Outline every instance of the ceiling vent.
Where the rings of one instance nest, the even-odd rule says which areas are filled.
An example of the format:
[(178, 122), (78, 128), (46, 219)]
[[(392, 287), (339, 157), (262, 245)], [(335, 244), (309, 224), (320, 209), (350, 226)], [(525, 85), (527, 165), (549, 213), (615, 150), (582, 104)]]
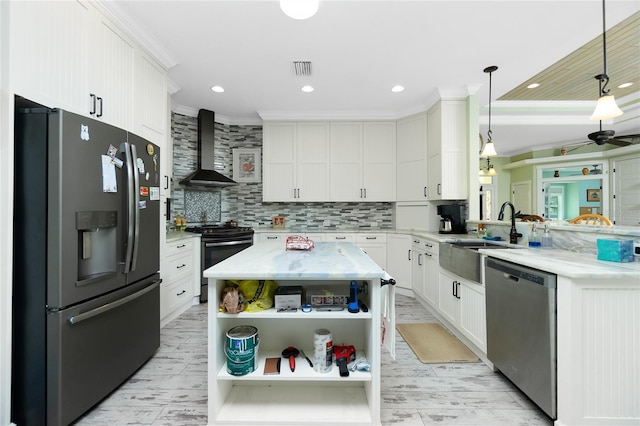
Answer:
[(311, 74), (311, 61), (294, 61), (293, 63), (294, 67), (295, 75), (298, 76), (310, 76)]

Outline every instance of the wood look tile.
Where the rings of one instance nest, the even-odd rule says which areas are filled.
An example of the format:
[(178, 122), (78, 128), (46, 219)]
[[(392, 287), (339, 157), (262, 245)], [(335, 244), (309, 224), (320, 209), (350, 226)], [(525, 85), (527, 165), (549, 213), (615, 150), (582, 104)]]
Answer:
[[(381, 425), (416, 426), (435, 425), (550, 426), (553, 422), (501, 374), (494, 372), (481, 362), (471, 363), (422, 364), (396, 331), (396, 360), (384, 351), (381, 355)], [(155, 356), (117, 390), (77, 422), (77, 426), (128, 425), (175, 426), (207, 425), (207, 309), (203, 304), (191, 308), (161, 330), (161, 345)], [(397, 323), (438, 322), (437, 318), (417, 300), (397, 294), (396, 301)]]

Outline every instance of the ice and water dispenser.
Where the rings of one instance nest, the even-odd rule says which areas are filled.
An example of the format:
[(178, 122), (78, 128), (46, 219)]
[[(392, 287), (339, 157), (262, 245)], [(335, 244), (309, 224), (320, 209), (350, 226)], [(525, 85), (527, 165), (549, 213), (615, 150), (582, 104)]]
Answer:
[(99, 278), (117, 272), (117, 211), (83, 211), (76, 213), (76, 227), (78, 238), (78, 285), (89, 284), (88, 280)]

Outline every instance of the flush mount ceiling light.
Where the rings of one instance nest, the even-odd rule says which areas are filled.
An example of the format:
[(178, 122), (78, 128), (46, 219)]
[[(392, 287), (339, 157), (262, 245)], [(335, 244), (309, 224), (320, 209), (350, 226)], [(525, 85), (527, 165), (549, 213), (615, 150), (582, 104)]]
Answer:
[(313, 87), (309, 85), (304, 85), (306, 86), (301, 87), (301, 91), (305, 92), (306, 93), (310, 93), (314, 91), (314, 89)]
[(527, 88), (532, 89), (539, 87), (541, 85), (538, 83), (532, 83), (527, 86)]
[(400, 85), (397, 85), (392, 87), (391, 91), (395, 93), (403, 92), (405, 90), (404, 86)]
[(617, 87), (621, 89), (622, 89), (632, 86), (633, 84), (632, 82), (629, 82), (621, 84)]
[(220, 86), (215, 85), (211, 87), (211, 89), (212, 91), (218, 93), (222, 93), (226, 90), (224, 88)]
[(489, 128), (487, 133), (488, 139), (486, 143), (481, 151), (480, 155), (483, 157), (495, 156), (497, 153), (494, 145), (492, 141), (491, 118), (491, 102), (492, 80), (492, 73), (496, 71), (499, 68), (496, 66), (488, 66), (483, 71), (489, 74), (489, 103), (488, 124)]
[(599, 74), (594, 77), (599, 81), (599, 97), (594, 112), (590, 118), (592, 120), (606, 120), (620, 116), (624, 113), (619, 108), (616, 103), (613, 95), (609, 95), (610, 90), (606, 89), (609, 79), (607, 72), (606, 47), (606, 37), (605, 4), (605, 0), (602, 0), (602, 18), (603, 30), (602, 34), (603, 42), (603, 73)]
[(319, 5), (319, 0), (280, 0), (280, 7), (283, 12), (288, 16), (293, 19), (302, 20), (307, 19), (311, 17), (318, 11)]

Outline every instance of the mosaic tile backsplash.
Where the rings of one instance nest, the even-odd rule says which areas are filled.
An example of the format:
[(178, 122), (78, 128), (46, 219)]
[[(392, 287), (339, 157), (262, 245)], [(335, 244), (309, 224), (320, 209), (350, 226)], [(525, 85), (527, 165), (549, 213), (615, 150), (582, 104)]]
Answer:
[[(197, 118), (193, 117), (172, 113), (173, 162), (172, 217), (177, 213), (185, 214), (190, 223), (201, 223), (204, 212), (208, 223), (222, 223), (234, 219), (241, 226), (263, 227), (270, 226), (273, 216), (285, 216), (287, 227), (314, 230), (332, 230), (362, 228), (374, 228), (391, 229), (393, 225), (393, 214), (392, 203), (262, 203), (262, 183), (240, 183), (236, 186), (220, 188), (194, 187), (186, 187), (179, 184), (180, 180), (196, 169), (197, 159)], [(227, 125), (215, 122), (215, 170), (233, 179), (233, 148), (262, 148), (262, 126), (247, 126)]]

